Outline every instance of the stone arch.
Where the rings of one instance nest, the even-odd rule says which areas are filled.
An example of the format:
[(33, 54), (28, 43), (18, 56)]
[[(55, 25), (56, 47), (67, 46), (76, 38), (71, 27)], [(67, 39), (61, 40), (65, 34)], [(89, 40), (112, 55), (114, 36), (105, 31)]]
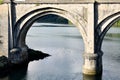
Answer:
[(116, 21), (120, 20), (120, 11), (118, 12), (113, 14), (107, 17), (102, 21), (100, 22), (95, 30), (96, 36), (95, 35), (96, 39), (96, 44), (97, 46), (96, 51), (100, 51), (101, 49), (103, 40), (105, 36), (108, 31)]
[[(86, 22), (81, 16), (77, 14), (73, 14), (68, 11), (62, 9), (50, 7), (44, 7), (46, 8), (42, 8), (34, 10), (26, 14), (17, 21), (15, 25), (14, 32), (14, 36), (13, 34), (14, 38), (14, 47), (21, 47), (21, 48), (25, 46), (26, 46), (25, 41), (26, 36), (27, 32), (33, 23), (39, 18), (46, 15), (51, 14), (57, 15), (65, 18), (70, 21), (77, 27), (78, 27), (79, 31), (80, 31), (85, 45), (86, 45), (86, 32), (84, 26), (85, 28), (85, 22)], [(79, 17), (81, 21), (79, 22), (78, 18), (76, 21), (76, 16), (77, 18)]]

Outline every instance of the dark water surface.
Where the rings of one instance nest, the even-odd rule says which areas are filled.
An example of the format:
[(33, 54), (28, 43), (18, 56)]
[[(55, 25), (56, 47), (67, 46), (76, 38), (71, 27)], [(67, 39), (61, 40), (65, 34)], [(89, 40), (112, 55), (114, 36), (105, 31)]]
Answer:
[(31, 27), (27, 35), (26, 42), (29, 47), (49, 54), (53, 56), (48, 57), (43, 60), (33, 61), (29, 63), (28, 67), (22, 69), (17, 71), (15, 71), (10, 74), (6, 77), (5, 78), (1, 78), (0, 80), (120, 80), (120, 38), (120, 29), (118, 28), (111, 28), (104, 40), (102, 49), (104, 53), (103, 58), (103, 74), (101, 78), (100, 76), (96, 78), (82, 75), (83, 54), (84, 50), (84, 44), (79, 32), (77, 28), (75, 27)]

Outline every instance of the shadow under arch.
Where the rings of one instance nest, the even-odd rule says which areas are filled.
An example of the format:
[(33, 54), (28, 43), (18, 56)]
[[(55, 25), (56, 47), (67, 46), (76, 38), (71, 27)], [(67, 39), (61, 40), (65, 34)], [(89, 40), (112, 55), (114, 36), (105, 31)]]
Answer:
[[(80, 31), (85, 45), (86, 45), (86, 33), (84, 28), (85, 22), (85, 21), (82, 17), (81, 18), (79, 14), (79, 17), (83, 20), (80, 22), (74, 18), (74, 14), (72, 14), (69, 12), (65, 10), (60, 9), (51, 7), (45, 7), (47, 8), (37, 9), (32, 11), (28, 13), (19, 19), (16, 24), (14, 28), (14, 32), (15, 32), (13, 36), (14, 36), (14, 46), (17, 47), (22, 47), (26, 46), (25, 41), (26, 35), (29, 29), (36, 20), (41, 17), (47, 15), (52, 14), (60, 16), (70, 21), (76, 26), (77, 26)], [(26, 21), (24, 20), (28, 17), (31, 16), (27, 21)], [(23, 21), (24, 23), (24, 21), (26, 22), (21, 26), (23, 27), (20, 27), (22, 23)], [(34, 15), (31, 15), (35, 13), (38, 13)], [(80, 24), (75, 24), (78, 23)]]
[[(97, 45), (96, 51), (101, 51), (102, 44), (103, 40), (107, 32), (108, 32), (108, 30), (112, 27), (113, 24), (115, 24), (117, 21), (120, 20), (120, 12), (118, 12), (107, 17), (107, 18), (104, 19), (101, 23), (99, 23), (98, 27), (95, 30), (97, 34), (96, 34), (96, 38), (97, 40), (96, 40), (96, 45)], [(101, 30), (103, 25), (106, 23), (108, 24), (105, 27), (103, 30)], [(109, 22), (107, 23), (108, 20)], [(110, 19), (112, 19), (111, 21)], [(110, 20), (110, 21), (109, 20)]]

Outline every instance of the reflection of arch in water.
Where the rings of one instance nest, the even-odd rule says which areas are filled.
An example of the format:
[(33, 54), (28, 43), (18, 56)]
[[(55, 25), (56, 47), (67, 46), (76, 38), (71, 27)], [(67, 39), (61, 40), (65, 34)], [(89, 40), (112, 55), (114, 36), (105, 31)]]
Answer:
[(96, 50), (99, 51), (101, 50), (102, 43), (105, 36), (108, 31), (112, 26), (114, 24), (119, 20), (120, 20), (120, 12), (116, 12), (118, 13), (115, 13), (107, 17), (102, 21), (101, 21), (95, 30), (96, 36), (96, 46), (97, 44), (96, 48), (97, 46)]
[(102, 80), (102, 75), (94, 75), (96, 76), (88, 75), (84, 75), (83, 73), (83, 80)]
[[(76, 26), (77, 26), (80, 31), (85, 45), (86, 45), (86, 39), (85, 41), (86, 37), (86, 33), (84, 28), (85, 26), (85, 22), (86, 22), (81, 16), (76, 14), (76, 15), (75, 15), (65, 10), (51, 7), (45, 7), (47, 8), (42, 8), (34, 10), (28, 13), (19, 19), (16, 24), (14, 30), (15, 34), (14, 32), (14, 46), (17, 47), (24, 47), (26, 45), (25, 41), (26, 35), (29, 29), (36, 20), (41, 17), (51, 14), (60, 16), (70, 21)], [(81, 19), (80, 23), (79, 21), (75, 19), (75, 16), (78, 15), (76, 16), (81, 18), (80, 21)]]

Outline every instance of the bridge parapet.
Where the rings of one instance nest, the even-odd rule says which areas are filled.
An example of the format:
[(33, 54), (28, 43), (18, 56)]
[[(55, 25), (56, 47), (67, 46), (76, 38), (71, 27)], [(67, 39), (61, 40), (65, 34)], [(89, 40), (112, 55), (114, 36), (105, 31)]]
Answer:
[[(71, 3), (69, 4), (74, 3), (74, 4), (77, 3), (75, 4), (82, 3), (96, 3), (94, 2), (101, 3), (120, 3), (120, 0), (115, 0), (117, 1), (113, 0), (13, 0), (15, 3), (24, 3), (22, 4), (27, 3), (50, 3), (48, 4), (53, 3), (53, 4), (56, 3), (60, 3), (58, 4), (63, 3), (61, 4), (66, 3)], [(11, 0), (4, 0), (4, 3), (9, 3)]]

